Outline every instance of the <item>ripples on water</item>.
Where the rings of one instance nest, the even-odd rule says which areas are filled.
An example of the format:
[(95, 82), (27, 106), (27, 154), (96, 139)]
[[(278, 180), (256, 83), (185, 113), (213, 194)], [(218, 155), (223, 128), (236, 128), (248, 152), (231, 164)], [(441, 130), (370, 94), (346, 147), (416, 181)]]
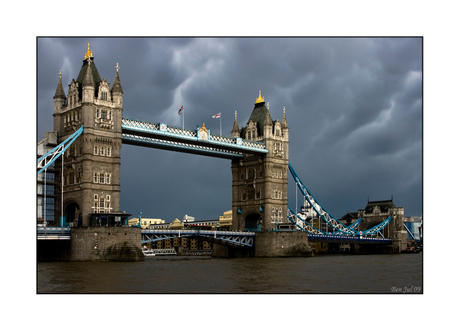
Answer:
[(155, 293), (159, 294), (182, 293), (219, 293), (223, 294), (240, 293), (393, 293), (413, 288), (419, 293), (423, 292), (423, 283), (422, 254), (362, 255), (329, 255), (306, 258), (241, 258), (237, 259), (223, 258), (172, 256), (147, 257), (144, 262), (54, 262), (37, 264), (37, 293)]

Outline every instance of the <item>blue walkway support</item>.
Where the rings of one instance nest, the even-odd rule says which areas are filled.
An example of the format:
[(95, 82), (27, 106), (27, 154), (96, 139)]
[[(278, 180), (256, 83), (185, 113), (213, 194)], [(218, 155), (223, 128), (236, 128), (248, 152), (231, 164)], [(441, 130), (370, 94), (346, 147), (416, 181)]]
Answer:
[(404, 227), (409, 235), (411, 239), (416, 240), (414, 241), (419, 242), (419, 238), (418, 240), (415, 235), (411, 232), (407, 225), (404, 222)]
[(298, 176), (290, 163), (289, 164), (289, 169), (298, 187), (308, 202), (314, 209), (318, 216), (324, 221), (331, 226), (337, 231), (344, 234), (356, 234), (354, 230), (351, 229), (336, 219), (321, 206), (318, 202), (308, 190), (302, 182)]
[(191, 130), (170, 126), (164, 123), (155, 123), (122, 117), (122, 142), (128, 144), (196, 154), (224, 158), (230, 159), (241, 158), (246, 154), (265, 155), (268, 151), (264, 143), (241, 139), (211, 134), (209, 129), (203, 128), (197, 128), (197, 130)]
[(141, 230), (142, 240), (142, 244), (169, 239), (184, 237), (202, 237), (209, 241), (216, 242), (229, 246), (244, 247), (253, 247), (255, 234), (254, 232), (232, 231), (195, 230), (182, 230), (160, 229), (145, 229)]
[(353, 230), (361, 223), (363, 219), (361, 218), (359, 219), (355, 222), (350, 225), (349, 227), (352, 231)]
[(326, 233), (318, 229), (294, 213), (291, 208), (288, 207), (288, 212), (287, 216), (289, 221), (296, 225), (297, 228), (301, 231), (306, 231), (310, 234), (324, 234)]
[(73, 142), (80, 136), (84, 129), (83, 124), (80, 128), (71, 135), (63, 142), (44, 155), (40, 157), (37, 161), (37, 169), (40, 169), (37, 174), (39, 174), (43, 171), (47, 169), (50, 165), (54, 163), (57, 158), (62, 155)]
[[(370, 236), (379, 233), (392, 220), (392, 216), (391, 216), (381, 223), (365, 231), (356, 231), (355, 228), (362, 222), (362, 218), (361, 218), (350, 226), (345, 225), (336, 219), (329, 213), (326, 210), (313, 196), (306, 187), (298, 176), (290, 163), (289, 164), (289, 169), (298, 187), (302, 193), (305, 199), (314, 210), (318, 216), (335, 230), (329, 235), (342, 236)], [(288, 209), (288, 218), (292, 223), (296, 225), (298, 229), (306, 231), (310, 234), (315, 235), (327, 235), (324, 231), (318, 229), (313, 226), (294, 213), (289, 207)]]

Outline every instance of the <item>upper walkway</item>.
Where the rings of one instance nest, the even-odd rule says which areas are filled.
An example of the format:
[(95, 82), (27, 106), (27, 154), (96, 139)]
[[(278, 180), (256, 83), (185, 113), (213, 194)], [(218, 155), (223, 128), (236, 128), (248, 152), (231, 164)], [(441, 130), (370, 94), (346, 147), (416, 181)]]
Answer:
[(164, 123), (155, 123), (122, 117), (122, 143), (143, 146), (210, 156), (230, 159), (241, 158), (246, 154), (267, 154), (268, 152), (264, 143), (247, 140), (238, 137), (234, 138), (211, 134), (209, 129), (204, 127), (191, 130), (170, 126)]

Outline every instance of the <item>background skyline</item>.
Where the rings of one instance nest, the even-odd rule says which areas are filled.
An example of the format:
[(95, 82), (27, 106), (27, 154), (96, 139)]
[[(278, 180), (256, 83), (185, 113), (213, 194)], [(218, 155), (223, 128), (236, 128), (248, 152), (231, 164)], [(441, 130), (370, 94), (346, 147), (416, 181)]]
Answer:
[[(76, 79), (89, 43), (100, 75), (112, 85), (118, 62), (120, 79), (124, 93), (123, 116), (181, 127), (183, 117), (178, 115), (179, 108), (184, 105), (186, 129), (194, 129), (204, 123), (214, 133), (219, 133), (219, 120), (210, 118), (217, 113), (222, 113), (222, 134), (229, 137), (236, 109), (240, 128), (246, 125), (260, 91), (269, 104), (272, 118), (281, 120), (284, 106), (290, 131), (290, 162), (304, 183), (319, 202), (336, 218), (365, 207), (367, 200), (393, 200), (397, 207), (405, 207), (405, 216), (422, 216), (422, 106), (422, 38), (265, 38), (37, 38), (37, 142), (41, 140), (44, 132), (52, 130), (53, 98), (61, 69), (66, 96), (71, 79)], [(215, 219), (231, 208), (231, 162), (227, 160), (127, 145), (123, 145), (121, 153), (121, 209), (135, 217), (142, 211), (143, 217), (164, 219), (168, 223), (187, 214), (199, 220)], [(294, 209), (302, 204), (300, 191), (296, 202), (295, 182), (289, 177), (289, 206)]]

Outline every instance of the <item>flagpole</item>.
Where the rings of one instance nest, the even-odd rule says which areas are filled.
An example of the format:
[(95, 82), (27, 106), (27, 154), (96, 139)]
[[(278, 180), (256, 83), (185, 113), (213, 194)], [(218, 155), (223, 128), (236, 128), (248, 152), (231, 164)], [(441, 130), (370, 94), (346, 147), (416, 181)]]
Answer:
[(222, 115), (219, 116), (220, 122), (220, 136), (222, 136), (222, 128), (221, 121)]
[(183, 109), (183, 131), (184, 129), (185, 115), (185, 109)]

